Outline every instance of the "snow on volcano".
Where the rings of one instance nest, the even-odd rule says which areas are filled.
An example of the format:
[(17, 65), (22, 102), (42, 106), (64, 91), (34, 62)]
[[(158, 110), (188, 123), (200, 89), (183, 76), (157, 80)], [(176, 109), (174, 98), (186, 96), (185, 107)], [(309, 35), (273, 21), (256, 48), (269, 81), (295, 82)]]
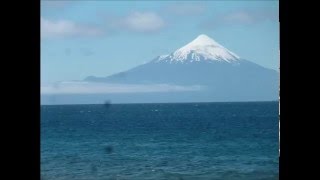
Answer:
[(211, 38), (206, 35), (202, 34), (195, 39), (186, 45), (172, 53), (168, 55), (164, 55), (160, 56), (156, 60), (156, 62), (167, 62), (172, 63), (181, 62), (179, 63), (202, 61), (222, 61), (230, 63), (236, 62), (240, 61), (240, 57), (234, 53), (227, 49)]

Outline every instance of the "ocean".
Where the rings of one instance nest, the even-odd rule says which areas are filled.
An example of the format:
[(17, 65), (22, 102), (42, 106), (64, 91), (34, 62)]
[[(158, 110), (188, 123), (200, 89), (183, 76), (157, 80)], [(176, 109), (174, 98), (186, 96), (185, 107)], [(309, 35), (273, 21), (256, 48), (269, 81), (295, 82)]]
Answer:
[(46, 180), (157, 180), (245, 180), (279, 179), (279, 111), (278, 102), (249, 102), (245, 103), (187, 103), (165, 104), (125, 104), (95, 105), (41, 105), (41, 179)]

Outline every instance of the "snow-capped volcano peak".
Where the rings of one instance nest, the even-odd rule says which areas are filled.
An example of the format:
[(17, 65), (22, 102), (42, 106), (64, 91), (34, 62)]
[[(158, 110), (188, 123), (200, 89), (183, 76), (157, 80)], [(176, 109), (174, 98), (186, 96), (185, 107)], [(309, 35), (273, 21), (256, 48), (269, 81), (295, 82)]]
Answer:
[(195, 39), (186, 45), (172, 53), (170, 55), (162, 56), (159, 59), (159, 63), (160, 61), (173, 62), (183, 62), (204, 61), (223, 61), (231, 63), (240, 60), (240, 57), (235, 54), (227, 49), (225, 48), (217, 42), (206, 35), (202, 34)]
[(185, 46), (186, 48), (186, 46), (191, 47), (201, 46), (205, 46), (209, 45), (210, 47), (210, 45), (222, 47), (221, 45), (206, 35), (204, 34), (199, 35), (196, 39), (195, 39), (191, 42)]

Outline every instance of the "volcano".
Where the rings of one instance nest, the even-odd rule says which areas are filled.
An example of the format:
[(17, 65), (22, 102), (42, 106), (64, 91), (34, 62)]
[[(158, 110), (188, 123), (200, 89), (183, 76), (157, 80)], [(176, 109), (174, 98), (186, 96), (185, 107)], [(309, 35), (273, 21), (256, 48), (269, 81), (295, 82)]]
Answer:
[[(89, 76), (83, 80), (74, 82), (63, 82), (49, 88), (49, 95), (43, 95), (41, 101), (46, 104), (101, 104), (107, 100), (113, 103), (165, 103), (188, 102), (227, 102), (260, 101), (277, 101), (279, 98), (279, 73), (275, 70), (266, 68), (240, 57), (206, 35), (202, 34), (186, 45), (169, 54), (158, 56), (146, 63), (125, 71), (104, 77)], [(43, 90), (48, 92), (48, 88), (42, 88)]]
[[(99, 77), (89, 76), (84, 81), (93, 82), (129, 84), (164, 84), (184, 86), (201, 86), (203, 90), (195, 92), (190, 92), (174, 93), (173, 99), (185, 100), (185, 97), (189, 101), (266, 101), (278, 99), (279, 79), (279, 73), (275, 70), (266, 68), (252, 62), (244, 59), (229, 50), (211, 38), (206, 35), (202, 34), (186, 45), (167, 55), (161, 55), (146, 63), (123, 72), (117, 73), (113, 75), (105, 77)], [(166, 99), (170, 101), (170, 95), (168, 94)], [(165, 94), (158, 95), (159, 97)]]

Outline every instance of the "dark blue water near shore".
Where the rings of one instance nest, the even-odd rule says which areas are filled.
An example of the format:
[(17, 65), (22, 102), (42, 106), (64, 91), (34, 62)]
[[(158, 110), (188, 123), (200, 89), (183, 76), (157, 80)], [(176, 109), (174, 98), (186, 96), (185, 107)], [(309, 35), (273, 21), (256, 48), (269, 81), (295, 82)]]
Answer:
[(41, 106), (41, 175), (44, 180), (107, 180), (116, 179), (123, 180), (166, 179), (189, 180), (198, 179), (202, 180), (217, 179), (242, 179), (246, 180), (255, 179), (278, 179), (279, 170), (278, 151), (279, 131), (278, 102), (254, 102), (250, 103), (199, 103), (177, 104), (117, 104), (108, 106), (100, 105), (73, 105)]

